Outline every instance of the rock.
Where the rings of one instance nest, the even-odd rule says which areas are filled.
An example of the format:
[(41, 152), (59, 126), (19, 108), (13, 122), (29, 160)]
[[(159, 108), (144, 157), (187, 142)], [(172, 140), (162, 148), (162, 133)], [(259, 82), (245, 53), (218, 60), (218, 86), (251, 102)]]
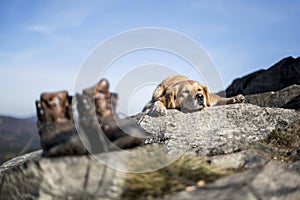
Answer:
[(291, 163), (289, 166), (289, 169), (291, 169), (299, 173), (300, 173), (300, 161), (296, 161), (298, 162)]
[(278, 91), (274, 92), (274, 91), (257, 94), (249, 95), (246, 96), (246, 102), (249, 103), (265, 107), (279, 107), (291, 109), (300, 109), (300, 85), (293, 85)]
[[(0, 177), (0, 195), (1, 199), (119, 199), (124, 194), (123, 185), (127, 171), (144, 172), (154, 170), (151, 165), (158, 165), (163, 161), (174, 162), (168, 156), (179, 158), (187, 152), (197, 152), (201, 159), (208, 156), (212, 163), (226, 168), (251, 169), (226, 179), (221, 179), (189, 193), (180, 193), (174, 198), (183, 199), (188, 195), (188, 199), (199, 198), (198, 193), (207, 199), (215, 199), (212, 197), (230, 197), (234, 199), (259, 194), (257, 199), (266, 197), (286, 197), (292, 199), (293, 195), (298, 195), (299, 190), (298, 181), (300, 168), (297, 164), (289, 165), (279, 162), (270, 162), (265, 167), (264, 163), (269, 159), (257, 151), (246, 149), (254, 149), (252, 143), (265, 138), (277, 129), (283, 130), (288, 129), (289, 125), (298, 119), (300, 114), (293, 110), (277, 108), (265, 108), (250, 104), (235, 104), (207, 108), (200, 112), (188, 113), (183, 113), (177, 110), (170, 110), (166, 116), (160, 117), (150, 117), (143, 112), (125, 120), (134, 121), (149, 132), (157, 135), (162, 134), (170, 139), (164, 144), (147, 145), (130, 150), (122, 151), (115, 151), (99, 154), (99, 157), (91, 157), (87, 155), (52, 157), (42, 158), (35, 161), (27, 161), (20, 165), (9, 167), (1, 166), (2, 171)], [(168, 171), (161, 169), (171, 179), (176, 178), (181, 181), (182, 176), (176, 177)], [(181, 187), (190, 186), (191, 181), (183, 181)], [(205, 171), (212, 171), (208, 168), (214, 165), (205, 165)], [(156, 157), (152, 158), (152, 154), (159, 151)], [(141, 192), (148, 189), (140, 187)], [(97, 159), (107, 161), (101, 163)], [(184, 168), (187, 175), (189, 170)], [(226, 159), (231, 162), (224, 163)], [(156, 190), (164, 190), (163, 187)], [(251, 188), (255, 189), (253, 194)], [(148, 174), (143, 172), (143, 176)], [(167, 188), (173, 192), (172, 188)], [(143, 152), (138, 155), (139, 151)]]
[(300, 110), (300, 95), (298, 96), (297, 96), (290, 101), (286, 103), (286, 104), (282, 106), (282, 108), (291, 109), (293, 109)]
[(300, 161), (300, 147), (299, 147), (295, 149), (288, 153), (288, 154), (291, 158), (292, 160), (296, 161)]
[(10, 170), (9, 171), (16, 167), (21, 166), (26, 162), (31, 161), (36, 161), (40, 159), (42, 154), (42, 150), (37, 150), (39, 151), (30, 152), (32, 153), (27, 153), (25, 154), (12, 159), (4, 163), (0, 166), (0, 184), (1, 186), (2, 174), (6, 173), (4, 172), (8, 170)]
[(292, 57), (288, 57), (283, 59), (268, 69), (266, 70), (261, 70), (250, 74), (244, 77), (234, 80), (232, 84), (226, 89), (226, 96), (234, 96), (238, 94), (242, 94), (247, 95), (267, 92), (276, 91), (280, 90), (289, 86), (296, 84), (300, 85), (300, 57), (296, 58), (296, 59)]
[(263, 156), (253, 150), (245, 150), (243, 151), (226, 155), (214, 156), (210, 157), (209, 159), (210, 163), (216, 166), (223, 168), (228, 168), (235, 169), (246, 168), (246, 169), (264, 165), (266, 163), (267, 159)]
[(201, 155), (216, 155), (230, 153), (239, 151), (245, 147), (250, 143), (264, 138), (274, 130), (278, 128), (282, 128), (287, 126), (292, 122), (299, 118), (299, 113), (291, 110), (276, 108), (265, 108), (249, 104), (234, 104), (236, 105), (231, 105), (212, 107), (207, 108), (200, 112), (188, 113), (183, 113), (176, 110), (169, 110), (168, 115), (157, 118), (146, 115), (139, 115), (139, 119), (135, 118), (143, 128), (152, 133), (162, 133), (171, 140), (167, 144), (167, 148), (170, 152), (191, 151), (197, 151)]
[(260, 141), (263, 143), (273, 147), (274, 148), (280, 150), (284, 153), (282, 157), (286, 157), (290, 160), (293, 161), (297, 160), (299, 156), (300, 138), (300, 117), (299, 119), (295, 121), (286, 127), (284, 128), (279, 128), (271, 132), (267, 137)]
[(12, 159), (4, 163), (0, 166), (0, 172), (3, 172), (9, 169), (19, 166), (23, 165), (26, 162), (31, 161), (29, 160), (35, 161), (39, 160), (41, 158), (42, 150), (38, 150), (38, 151), (33, 152), (22, 155)]
[(264, 166), (256, 168), (224, 178), (190, 192), (181, 192), (172, 196), (166, 197), (165, 200), (182, 200), (187, 199), (192, 200), (211, 199), (220, 200), (226, 199), (237, 200), (241, 199), (245, 200), (266, 199), (276, 199), (281, 200), (290, 199), (297, 200), (300, 196), (300, 175), (299, 170), (300, 166), (300, 162), (294, 163), (290, 165), (277, 161), (272, 161)]
[(0, 195), (1, 199), (14, 199), (18, 200), (25, 199), (100, 199), (103, 197), (113, 199), (119, 196), (122, 191), (120, 188), (122, 184), (122, 176), (124, 173), (110, 168), (102, 164), (96, 159), (94, 157), (84, 156), (66, 156), (68, 157), (44, 158), (41, 159), (37, 162), (27, 162), (22, 166), (17, 167), (11, 170), (6, 171), (1, 181)]

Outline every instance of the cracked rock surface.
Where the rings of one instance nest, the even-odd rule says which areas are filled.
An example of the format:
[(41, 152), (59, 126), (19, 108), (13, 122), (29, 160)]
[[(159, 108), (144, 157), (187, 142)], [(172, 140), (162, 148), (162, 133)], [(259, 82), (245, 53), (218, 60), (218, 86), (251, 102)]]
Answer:
[[(151, 117), (142, 113), (127, 119), (135, 121), (143, 128), (154, 134), (163, 134), (169, 139), (163, 145), (166, 154), (175, 155), (186, 152), (196, 152), (198, 156), (206, 158), (211, 165), (223, 168), (237, 169), (242, 171), (195, 189), (191, 191), (184, 191), (162, 197), (155, 197), (159, 199), (269, 199), (299, 199), (300, 193), (300, 162), (287, 162), (275, 161), (256, 150), (262, 148), (258, 145), (252, 145), (257, 141), (265, 138), (275, 130), (286, 129), (290, 124), (299, 119), (299, 112), (292, 110), (277, 108), (266, 108), (248, 104), (237, 104), (209, 108), (199, 112), (185, 113), (175, 110), (169, 110), (167, 116), (157, 117)], [(42, 152), (33, 152), (33, 153), (16, 158), (0, 166), (0, 199), (107, 199), (122, 199), (124, 178), (127, 174), (126, 170), (120, 170), (105, 165), (95, 158), (87, 155), (51, 157), (40, 157)], [(101, 154), (110, 158), (111, 164), (123, 159), (121, 169), (126, 169), (141, 162), (150, 165), (147, 154), (137, 159), (129, 157), (118, 151)], [(131, 151), (144, 151), (149, 145), (138, 147)], [(265, 148), (263, 152), (272, 152), (272, 149)], [(295, 150), (294, 155), (299, 152)]]
[(239, 150), (240, 146), (244, 146), (249, 143), (256, 141), (265, 137), (271, 132), (276, 129), (287, 127), (289, 124), (299, 118), (299, 113), (292, 110), (277, 108), (267, 108), (249, 104), (236, 104), (232, 105), (220, 106), (207, 108), (200, 112), (188, 113), (183, 113), (177, 110), (169, 110), (168, 115), (160, 117), (151, 117), (147, 115), (140, 115), (136, 116), (136, 120), (138, 121), (140, 126), (152, 133), (164, 133), (166, 137), (170, 138), (170, 142), (166, 145), (170, 152), (180, 149), (184, 151), (197, 151), (201, 156), (229, 153)]

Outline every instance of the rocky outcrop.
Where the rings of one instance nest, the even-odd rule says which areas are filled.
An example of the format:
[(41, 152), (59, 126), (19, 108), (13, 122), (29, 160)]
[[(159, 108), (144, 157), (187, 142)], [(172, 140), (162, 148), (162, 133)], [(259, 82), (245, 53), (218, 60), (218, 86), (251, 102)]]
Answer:
[(42, 150), (37, 150), (39, 151), (36, 151), (19, 156), (8, 161), (4, 163), (0, 166), (0, 174), (5, 172), (5, 171), (15, 167), (22, 166), (25, 162), (32, 161), (37, 161), (41, 158), (42, 152)]
[(281, 90), (274, 92), (276, 91), (267, 92), (258, 94), (248, 95), (246, 97), (246, 102), (264, 107), (279, 107), (293, 109), (300, 109), (300, 85), (293, 85), (288, 87)]
[(196, 190), (189, 192), (182, 192), (173, 196), (170, 196), (164, 199), (173, 200), (181, 200), (185, 199), (194, 200), (201, 200), (212, 199), (216, 200), (231, 199), (241, 199), (245, 200), (260, 199), (276, 199), (280, 200), (291, 199), (296, 200), (300, 198), (300, 161), (289, 165), (278, 161), (272, 161), (264, 166), (260, 167), (219, 180), (214, 183), (196, 189)]
[[(292, 110), (277, 108), (266, 108), (248, 104), (237, 104), (207, 108), (200, 112), (186, 113), (171, 109), (167, 116), (157, 117), (151, 117), (143, 113), (127, 119), (135, 122), (152, 134), (163, 134), (169, 139), (163, 144), (155, 144), (147, 145), (130, 150), (102, 153), (95, 157), (87, 155), (52, 157), (44, 157), (40, 159), (28, 160), (15, 166), (6, 164), (0, 167), (0, 199), (116, 199), (163, 198), (162, 193), (173, 193), (188, 186), (193, 186), (191, 192), (182, 192), (175, 195), (164, 196), (168, 199), (211, 199), (268, 199), (272, 198), (283, 199), (295, 199), (299, 196), (300, 188), (299, 172), (300, 166), (299, 161), (291, 164), (283, 163), (286, 159), (278, 154), (278, 148), (273, 148), (267, 143), (260, 142), (278, 130), (282, 130), (281, 135), (286, 133), (299, 118), (299, 113)], [(198, 162), (190, 162), (179, 171), (180, 167), (176, 167), (171, 170), (167, 167), (158, 172), (134, 174), (125, 172), (134, 169), (146, 169), (150, 166), (161, 162), (164, 158), (168, 159), (168, 155), (180, 157), (184, 156), (188, 152), (192, 152), (194, 157), (204, 160), (206, 164), (202, 165)], [(194, 168), (203, 169), (208, 173), (207, 177), (200, 177), (196, 180), (197, 175), (205, 173), (202, 171), (195, 174)], [(216, 167), (224, 169), (234, 169), (241, 173), (210, 170)], [(158, 160), (152, 160), (151, 155), (159, 149), (161, 154)], [(166, 183), (175, 179), (179, 181), (179, 189), (175, 189), (174, 183)], [(128, 176), (134, 176), (140, 181), (137, 185), (132, 179), (128, 179)], [(288, 154), (296, 158), (298, 150), (296, 149)], [(134, 198), (124, 194), (131, 192), (138, 195)], [(134, 157), (138, 152), (144, 152), (138, 157)], [(163, 172), (166, 178), (159, 179)], [(147, 179), (148, 174), (153, 178)], [(131, 185), (130, 190), (126, 184)], [(291, 158), (288, 162), (294, 162)], [(154, 192), (148, 192), (153, 188)]]
[(221, 168), (227, 168), (234, 169), (247, 168), (245, 169), (253, 168), (255, 167), (264, 165), (267, 161), (267, 159), (256, 151), (252, 149), (248, 150), (243, 150), (239, 152), (227, 154), (225, 155), (220, 155), (212, 156), (208, 159), (210, 163)]
[(291, 57), (287, 57), (277, 63), (268, 69), (266, 70), (261, 70), (253, 73), (241, 78), (234, 80), (232, 84), (226, 89), (226, 96), (234, 96), (238, 94), (242, 94), (246, 95), (262, 93), (266, 92), (277, 91), (290, 86), (296, 84), (300, 85), (300, 57), (296, 58)]
[(180, 149), (184, 151), (195, 151), (199, 153), (199, 155), (214, 155), (218, 154), (219, 147), (229, 146), (227, 148), (223, 149), (224, 153), (230, 153), (234, 151), (238, 151), (240, 145), (243, 146), (257, 140), (262, 139), (272, 132), (274, 129), (287, 127), (290, 122), (294, 121), (300, 116), (296, 111), (277, 108), (265, 108), (249, 104), (236, 104), (234, 105), (211, 107), (200, 112), (188, 113), (184, 114), (176, 110), (170, 110), (167, 116), (157, 118), (146, 115), (141, 115), (136, 117), (139, 122), (139, 125), (148, 131), (154, 133), (165, 133), (165, 136), (171, 140), (167, 145), (168, 150), (176, 152)]
[(25, 199), (77, 199), (100, 199), (108, 197), (112, 199), (119, 197), (122, 191), (118, 188), (122, 185), (122, 175), (125, 173), (109, 168), (102, 164), (95, 158), (87, 156), (65, 156), (67, 157), (47, 158), (43, 158), (36, 162), (28, 162), (21, 166), (17, 167), (5, 172), (2, 180), (1, 181), (2, 185), (0, 193), (1, 200), (4, 199), (14, 199), (18, 200)]
[(293, 109), (300, 110), (300, 95), (298, 96), (297, 96), (290, 101), (286, 103), (286, 104), (282, 106), (282, 108)]

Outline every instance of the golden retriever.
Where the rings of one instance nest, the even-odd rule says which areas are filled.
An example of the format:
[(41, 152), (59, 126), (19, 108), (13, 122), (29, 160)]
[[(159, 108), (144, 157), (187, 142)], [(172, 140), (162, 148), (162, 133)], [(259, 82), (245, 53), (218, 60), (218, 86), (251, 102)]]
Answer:
[(245, 97), (242, 95), (238, 95), (234, 97), (228, 98), (223, 98), (215, 94), (209, 93), (208, 88), (204, 85), (198, 82), (181, 75), (175, 75), (167, 78), (160, 83), (154, 91), (151, 101), (144, 107), (143, 111), (148, 111), (148, 114), (152, 116), (161, 116), (166, 115), (168, 109), (178, 109), (184, 112), (190, 112), (202, 110), (203, 108), (211, 106), (220, 105), (239, 103), (243, 103), (245, 101)]

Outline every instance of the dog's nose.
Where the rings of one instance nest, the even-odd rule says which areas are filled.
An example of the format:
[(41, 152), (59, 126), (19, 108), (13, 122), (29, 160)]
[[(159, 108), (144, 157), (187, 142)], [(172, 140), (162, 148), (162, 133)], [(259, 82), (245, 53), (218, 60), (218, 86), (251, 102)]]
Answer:
[(196, 99), (199, 104), (203, 103), (204, 98), (203, 94), (196, 94)]

